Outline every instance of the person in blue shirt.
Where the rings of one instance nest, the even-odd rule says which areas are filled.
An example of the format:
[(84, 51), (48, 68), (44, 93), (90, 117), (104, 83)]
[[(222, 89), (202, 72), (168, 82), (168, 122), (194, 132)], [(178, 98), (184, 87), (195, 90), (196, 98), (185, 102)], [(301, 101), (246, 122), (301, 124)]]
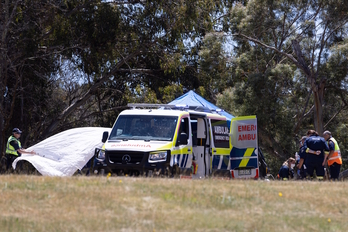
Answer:
[(306, 167), (304, 163), (306, 158), (307, 153), (306, 152), (307, 147), (304, 146), (304, 143), (307, 138), (307, 136), (303, 136), (300, 140), (299, 142), (300, 146), (299, 153), (298, 151), (299, 160), (297, 165), (298, 171), (298, 175), (299, 179), (305, 179), (306, 177)]
[(305, 162), (306, 167), (308, 176), (312, 179), (315, 171), (318, 180), (322, 180), (324, 179), (325, 171), (323, 164), (325, 155), (323, 151), (329, 151), (329, 148), (325, 139), (318, 134), (315, 130), (309, 130), (307, 133), (308, 138), (305, 140), (304, 145), (308, 150), (314, 151), (316, 152), (311, 153), (307, 152)]
[(280, 180), (289, 180), (290, 178), (294, 178), (294, 170), (293, 170), (295, 166), (296, 160), (293, 158), (291, 157), (285, 161), (282, 165), (282, 166), (279, 171), (278, 175), (279, 175)]

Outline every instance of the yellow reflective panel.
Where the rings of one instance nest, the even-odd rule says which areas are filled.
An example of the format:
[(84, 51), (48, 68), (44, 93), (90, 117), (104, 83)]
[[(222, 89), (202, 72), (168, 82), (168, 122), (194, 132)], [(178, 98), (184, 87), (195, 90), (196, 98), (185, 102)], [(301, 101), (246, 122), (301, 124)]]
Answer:
[(239, 167), (246, 167), (250, 159), (245, 157), (250, 157), (252, 154), (255, 148), (247, 148), (244, 154), (243, 159), (242, 159), (240, 164)]
[[(192, 154), (192, 147), (183, 147), (185, 148), (178, 149), (174, 149), (171, 151), (171, 155), (179, 155), (188, 154)], [(190, 152), (189, 150), (190, 148)]]
[(230, 148), (214, 148), (212, 149), (217, 151), (212, 155), (224, 155), (224, 156), (228, 155), (229, 157), (230, 153), (230, 150), (231, 152)]

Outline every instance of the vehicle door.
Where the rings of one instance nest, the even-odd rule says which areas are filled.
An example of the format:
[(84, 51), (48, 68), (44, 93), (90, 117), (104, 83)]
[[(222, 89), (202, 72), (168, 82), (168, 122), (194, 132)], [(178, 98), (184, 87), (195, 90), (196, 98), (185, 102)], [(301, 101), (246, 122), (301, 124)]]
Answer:
[(256, 116), (244, 116), (240, 117), (232, 118), (231, 123), (231, 146), (232, 146), (230, 158), (231, 160), (231, 174), (232, 178), (259, 178), (258, 157), (258, 150), (257, 127), (257, 121)]
[(230, 143), (229, 130), (228, 125), (226, 119), (210, 119), (212, 144), (211, 149), (212, 159), (211, 163), (213, 176), (217, 176), (230, 177), (230, 161), (229, 157), (231, 148), (230, 147)]
[(181, 170), (185, 172), (184, 168), (185, 169), (191, 170), (192, 158), (192, 137), (190, 136), (192, 133), (189, 115), (188, 114), (180, 117), (179, 122), (177, 129), (177, 131), (174, 138), (174, 146), (171, 152), (171, 166), (176, 165), (178, 165)]
[(205, 149), (209, 146), (209, 141), (207, 138), (209, 137), (208, 130), (209, 132), (208, 126), (208, 122), (205, 114), (190, 114), (191, 125), (192, 129), (193, 147), (193, 178), (202, 178), (210, 175), (210, 160), (209, 149)]

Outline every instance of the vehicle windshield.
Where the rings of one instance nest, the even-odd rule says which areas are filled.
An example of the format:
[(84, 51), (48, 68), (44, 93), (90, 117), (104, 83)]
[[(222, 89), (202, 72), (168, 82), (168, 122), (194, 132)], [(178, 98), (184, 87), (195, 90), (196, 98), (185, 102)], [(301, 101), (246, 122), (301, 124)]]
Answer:
[(109, 139), (112, 140), (149, 140), (168, 141), (172, 141), (178, 120), (178, 116), (160, 116), (134, 115), (120, 115), (117, 121), (111, 132)]

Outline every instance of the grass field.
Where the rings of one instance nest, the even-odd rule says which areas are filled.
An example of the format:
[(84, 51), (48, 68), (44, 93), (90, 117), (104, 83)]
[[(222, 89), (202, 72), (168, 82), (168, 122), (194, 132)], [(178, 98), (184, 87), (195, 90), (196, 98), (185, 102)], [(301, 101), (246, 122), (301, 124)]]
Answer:
[(232, 180), (220, 180), (212, 179), (200, 180), (152, 178), (116, 177), (93, 177), (77, 176), (64, 178), (22, 175), (1, 175), (0, 180), (1, 200), (0, 207), (0, 231), (162, 231), (348, 231), (348, 200), (347, 196), (348, 182), (304, 182), (296, 181), (282, 182), (278, 181)]

